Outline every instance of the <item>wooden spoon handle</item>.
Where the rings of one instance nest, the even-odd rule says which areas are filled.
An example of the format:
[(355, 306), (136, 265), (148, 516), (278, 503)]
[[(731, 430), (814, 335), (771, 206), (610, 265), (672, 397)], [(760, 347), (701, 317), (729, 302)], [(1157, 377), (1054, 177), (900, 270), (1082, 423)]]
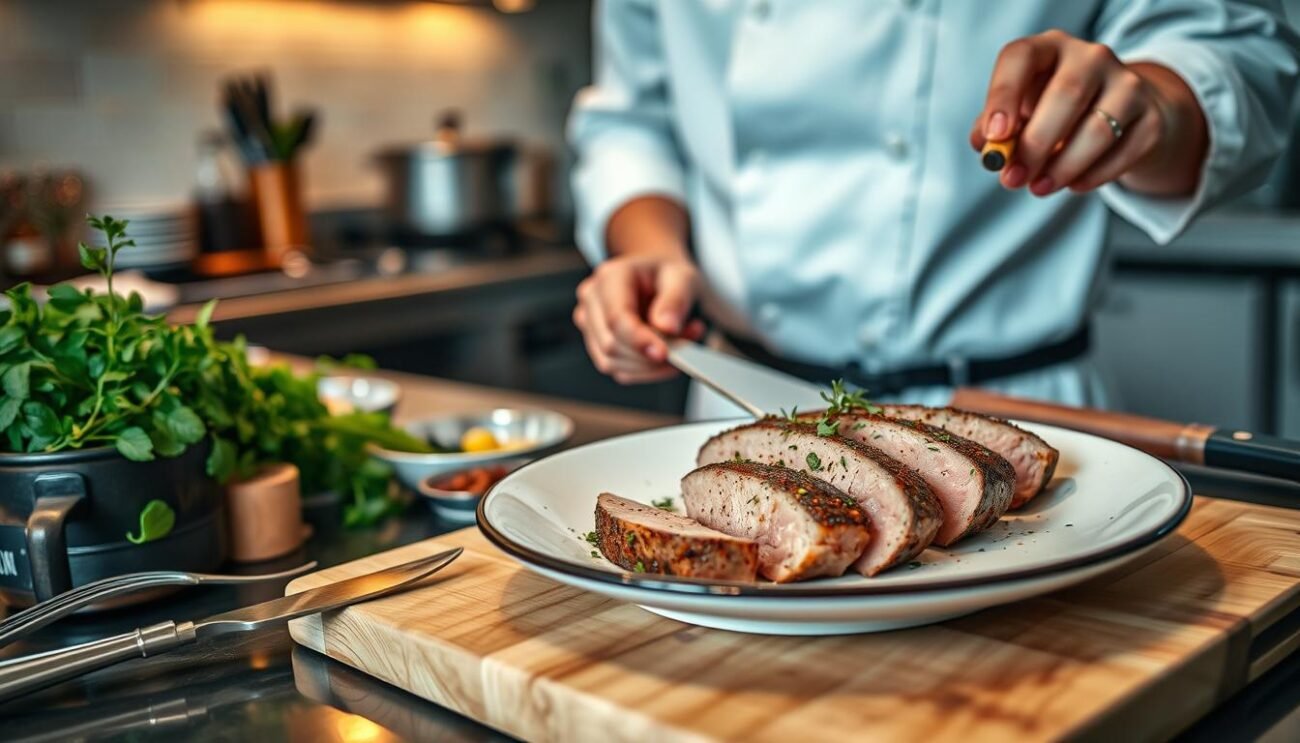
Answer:
[(994, 416), (1044, 423), (1083, 431), (1119, 441), (1161, 458), (1204, 465), (1206, 441), (1217, 428), (1195, 423), (1178, 423), (1129, 414), (1072, 407), (1057, 404), (1011, 397), (983, 390), (963, 387), (956, 391), (951, 404), (955, 407)]

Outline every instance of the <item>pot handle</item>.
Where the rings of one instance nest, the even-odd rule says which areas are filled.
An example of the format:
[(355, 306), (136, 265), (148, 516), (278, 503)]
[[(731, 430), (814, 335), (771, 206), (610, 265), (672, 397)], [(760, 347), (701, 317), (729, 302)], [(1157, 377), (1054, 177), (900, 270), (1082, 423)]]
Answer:
[(50, 473), (38, 476), (33, 484), (34, 494), (34, 508), (27, 521), (27, 542), (33, 589), (37, 602), (45, 601), (60, 593), (70, 590), (72, 586), (64, 528), (68, 516), (77, 505), (87, 498), (83, 477), (75, 473)]

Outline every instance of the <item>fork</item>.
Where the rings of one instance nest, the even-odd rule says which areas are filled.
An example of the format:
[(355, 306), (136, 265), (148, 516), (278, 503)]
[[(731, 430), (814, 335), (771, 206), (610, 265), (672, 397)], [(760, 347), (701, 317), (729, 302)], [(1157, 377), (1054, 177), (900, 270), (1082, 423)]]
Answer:
[(0, 621), (0, 648), (39, 629), (67, 616), (86, 606), (100, 601), (146, 589), (167, 586), (248, 584), (296, 576), (311, 570), (318, 565), (315, 560), (285, 571), (255, 575), (232, 575), (199, 573), (179, 571), (154, 571), (131, 573), (101, 579), (68, 591), (18, 612)]

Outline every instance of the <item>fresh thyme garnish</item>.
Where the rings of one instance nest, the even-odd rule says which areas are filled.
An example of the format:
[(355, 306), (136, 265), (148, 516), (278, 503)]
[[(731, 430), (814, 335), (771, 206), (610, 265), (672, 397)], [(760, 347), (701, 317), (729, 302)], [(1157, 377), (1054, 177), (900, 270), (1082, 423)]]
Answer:
[(822, 465), (820, 459), (816, 453), (810, 452), (805, 459), (810, 470), (815, 471), (819, 471)]
[(671, 512), (676, 512), (672, 497), (664, 497), (664, 498), (650, 501), (652, 506), (659, 509)]
[[(818, 436), (831, 436), (837, 434), (840, 423), (836, 418), (841, 415), (860, 410), (870, 414), (878, 414), (882, 412), (881, 408), (870, 403), (862, 390), (849, 391), (842, 380), (833, 380), (830, 392), (821, 392), (821, 398), (828, 404), (817, 421)], [(855, 425), (856, 431), (864, 424)]]
[(589, 531), (583, 535), (584, 540), (590, 544), (595, 545), (599, 545), (599, 539), (597, 533), (593, 531)]

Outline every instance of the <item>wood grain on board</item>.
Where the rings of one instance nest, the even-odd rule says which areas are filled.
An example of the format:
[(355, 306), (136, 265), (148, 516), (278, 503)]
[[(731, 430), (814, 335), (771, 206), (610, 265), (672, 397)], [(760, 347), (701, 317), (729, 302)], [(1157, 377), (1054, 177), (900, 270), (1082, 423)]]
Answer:
[(513, 735), (530, 740), (743, 740), (884, 739), (1035, 740), (1069, 736), (1146, 738), (1171, 736), (1297, 648), (1300, 604), (1300, 511), (1200, 498), (1181, 529), (1139, 560), (1075, 588), (928, 627), (871, 635), (811, 638), (753, 636), (689, 626), (531, 574), (492, 547), (472, 528), (299, 578), (289, 585), (293, 592), (409, 560), (453, 545), (467, 551), (427, 587), (290, 625), (295, 640), (355, 668)]

